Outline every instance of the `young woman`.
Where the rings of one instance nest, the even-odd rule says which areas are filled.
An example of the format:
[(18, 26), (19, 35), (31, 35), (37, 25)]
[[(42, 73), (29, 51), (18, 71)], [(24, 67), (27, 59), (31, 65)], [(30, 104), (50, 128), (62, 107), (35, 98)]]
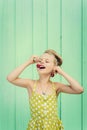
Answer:
[[(31, 118), (29, 122), (27, 130), (62, 130), (64, 129), (62, 123), (63, 122), (59, 119), (57, 109), (57, 98), (60, 92), (62, 92), (72, 94), (79, 94), (83, 92), (83, 87), (75, 80), (59, 67), (62, 65), (62, 58), (53, 50), (46, 50), (40, 57), (36, 56), (32, 56), (30, 59), (20, 66), (18, 67), (12, 72), (7, 76), (7, 80), (13, 84), (19, 86), (24, 87), (27, 89), (29, 96), (30, 107), (31, 113)], [(19, 76), (23, 71), (24, 69), (35, 62), (36, 64), (37, 70), (39, 75), (39, 79), (35, 80), (31, 79), (25, 79), (19, 78)], [(69, 85), (65, 84), (67, 85), (57, 82), (52, 82), (50, 79), (50, 78), (55, 76), (55, 74), (59, 74), (65, 78), (68, 81)]]

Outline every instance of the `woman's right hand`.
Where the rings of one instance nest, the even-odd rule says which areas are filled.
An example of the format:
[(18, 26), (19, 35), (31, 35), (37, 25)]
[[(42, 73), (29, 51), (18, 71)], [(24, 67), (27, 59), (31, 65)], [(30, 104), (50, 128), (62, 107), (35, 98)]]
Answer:
[(29, 62), (32, 64), (39, 62), (39, 56), (34, 55), (30, 57)]

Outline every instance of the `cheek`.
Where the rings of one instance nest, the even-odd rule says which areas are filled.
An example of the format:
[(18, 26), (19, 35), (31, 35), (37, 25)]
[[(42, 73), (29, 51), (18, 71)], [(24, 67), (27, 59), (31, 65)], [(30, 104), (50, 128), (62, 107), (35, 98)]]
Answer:
[(50, 64), (48, 65), (47, 66), (47, 70), (52, 71), (54, 67), (54, 65)]

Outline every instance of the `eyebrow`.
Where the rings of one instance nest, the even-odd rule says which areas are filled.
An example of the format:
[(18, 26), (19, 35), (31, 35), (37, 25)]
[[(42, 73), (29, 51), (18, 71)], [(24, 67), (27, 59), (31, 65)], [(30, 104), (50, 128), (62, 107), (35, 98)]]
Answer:
[(50, 59), (46, 59), (41, 57), (39, 58), (42, 59), (48, 60)]

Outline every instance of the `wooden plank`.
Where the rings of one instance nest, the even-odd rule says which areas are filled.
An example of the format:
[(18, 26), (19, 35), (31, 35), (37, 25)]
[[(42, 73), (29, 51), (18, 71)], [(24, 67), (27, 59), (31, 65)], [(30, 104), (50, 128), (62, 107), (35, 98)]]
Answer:
[(15, 65), (15, 34), (14, 36), (15, 31), (15, 27), (14, 23), (15, 19), (15, 14), (14, 9), (15, 11), (15, 5), (14, 7), (15, 2), (13, 1), (0, 1), (0, 32), (0, 46), (1, 44), (0, 51), (0, 69), (1, 69), (0, 72), (1, 75), (0, 76), (1, 83), (0, 84), (0, 115), (0, 129), (6, 130), (7, 129), (12, 130), (10, 129), (15, 130), (15, 88), (9, 83), (8, 83), (6, 79), (8, 74), (14, 69)]
[[(28, 0), (27, 1), (21, 0), (17, 0), (16, 3), (16, 66), (18, 66), (23, 63), (27, 61), (32, 55), (32, 0), (28, 1)], [(23, 130), (27, 128), (28, 122), (30, 118), (29, 100), (28, 97), (27, 90), (23, 88), (23, 89), (19, 87), (17, 87), (16, 90), (16, 129)], [(30, 67), (27, 67), (21, 75), (20, 77), (25, 78), (32, 78), (32, 66), (28, 66)]]
[[(62, 53), (64, 61), (63, 65), (63, 69), (70, 75), (81, 83), (81, 37), (80, 39), (81, 35), (81, 1), (77, 0), (77, 1), (66, 0), (68, 1), (62, 1), (62, 34), (63, 38), (62, 43)], [(65, 129), (72, 130), (81, 130), (81, 95), (76, 95), (62, 94), (62, 117)], [(64, 80), (63, 78), (63, 83), (68, 83)]]
[(84, 90), (84, 94), (82, 98), (83, 98), (83, 105), (82, 103), (83, 107), (82, 105), (83, 113), (82, 112), (83, 115), (83, 130), (86, 130), (87, 128), (87, 111), (86, 113), (87, 109), (87, 90), (86, 92), (87, 88), (87, 21), (86, 23), (87, 19), (87, 1), (85, 0), (83, 0), (83, 60), (82, 58), (83, 66), (83, 82)]
[(48, 48), (51, 48), (59, 52), (60, 54), (60, 1), (57, 0), (51, 1), (48, 0)]

